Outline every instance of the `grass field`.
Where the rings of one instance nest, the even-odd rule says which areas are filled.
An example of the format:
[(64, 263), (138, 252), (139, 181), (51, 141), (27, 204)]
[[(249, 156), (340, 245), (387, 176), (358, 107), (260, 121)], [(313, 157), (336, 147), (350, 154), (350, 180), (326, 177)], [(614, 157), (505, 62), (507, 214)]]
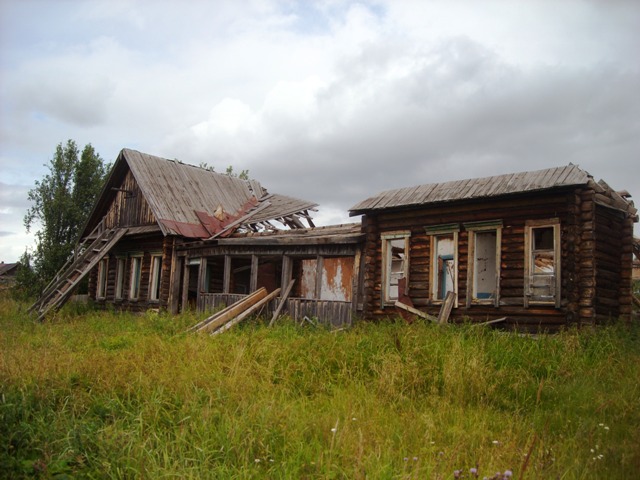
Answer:
[(38, 325), (26, 316), (23, 304), (0, 298), (0, 477), (13, 478), (402, 478), (438, 479), (475, 477), (502, 478), (505, 472), (513, 478), (612, 479), (638, 478), (640, 470), (640, 329), (619, 326), (531, 337), (466, 326), (437, 327), (421, 324), (408, 326), (400, 322), (358, 324), (350, 330), (336, 332), (312, 327), (300, 328), (285, 320), (271, 330), (256, 319), (216, 337), (182, 333), (198, 319), (192, 315), (174, 317), (149, 313), (143, 316), (67, 309), (53, 322)]

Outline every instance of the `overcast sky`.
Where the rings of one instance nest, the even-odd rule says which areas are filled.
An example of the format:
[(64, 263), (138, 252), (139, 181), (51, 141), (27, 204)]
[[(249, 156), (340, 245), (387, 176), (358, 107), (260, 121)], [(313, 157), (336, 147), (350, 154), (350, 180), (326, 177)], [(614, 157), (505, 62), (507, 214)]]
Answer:
[(57, 144), (73, 138), (81, 148), (88, 142), (110, 163), (124, 147), (197, 165), (204, 161), (222, 171), (230, 164), (237, 170), (246, 169), (270, 191), (320, 202), (320, 224), (346, 222), (348, 207), (384, 189), (544, 168), (574, 163), (618, 189), (626, 189), (640, 199), (640, 1), (465, 1), (239, 1), (0, 0), (0, 260), (15, 261), (34, 240), (24, 232), (23, 218), (28, 206), (27, 191), (43, 176)]

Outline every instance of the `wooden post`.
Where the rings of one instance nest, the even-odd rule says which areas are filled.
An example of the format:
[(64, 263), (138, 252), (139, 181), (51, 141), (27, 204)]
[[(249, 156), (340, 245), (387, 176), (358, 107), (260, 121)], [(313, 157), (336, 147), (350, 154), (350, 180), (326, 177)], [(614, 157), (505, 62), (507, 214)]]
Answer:
[(183, 262), (183, 284), (182, 293), (181, 312), (186, 312), (188, 305), (188, 299), (189, 277), (189, 267), (188, 262), (186, 256)]
[(288, 285), (292, 277), (292, 258), (287, 255), (283, 255), (282, 262), (281, 287), (282, 286)]
[(207, 261), (206, 257), (202, 257), (200, 261), (198, 276), (197, 298), (196, 303), (199, 307), (201, 304), (201, 300), (202, 296), (201, 294), (206, 292), (209, 286), (205, 285), (207, 265)]
[(181, 293), (180, 290), (180, 280), (183, 275), (182, 268), (184, 261), (184, 257), (178, 257), (175, 253), (175, 246), (174, 246), (172, 262), (171, 263), (170, 282), (168, 304), (169, 311), (173, 314), (177, 314), (179, 309), (179, 301)]
[(281, 311), (293, 287), (295, 280), (291, 280), (288, 285), (286, 289), (281, 297), (280, 302), (275, 311), (269, 323), (269, 327), (273, 326)]
[(231, 273), (232, 263), (232, 259), (230, 255), (225, 255), (224, 262), (223, 290), (223, 293), (227, 294), (230, 293)]
[(251, 257), (251, 263), (250, 286), (250, 292), (254, 292), (257, 288), (258, 281), (259, 259), (258, 255), (253, 254)]

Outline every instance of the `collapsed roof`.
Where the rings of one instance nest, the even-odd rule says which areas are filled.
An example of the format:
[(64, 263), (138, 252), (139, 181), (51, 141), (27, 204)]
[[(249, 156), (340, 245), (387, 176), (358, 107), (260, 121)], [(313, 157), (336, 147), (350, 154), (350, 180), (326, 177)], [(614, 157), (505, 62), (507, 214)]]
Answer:
[(246, 180), (214, 172), (208, 169), (185, 164), (176, 160), (170, 160), (129, 149), (123, 149), (116, 160), (92, 213), (83, 231), (83, 236), (91, 232), (108, 211), (116, 195), (127, 190), (122, 188), (123, 180), (130, 170), (163, 235), (179, 235), (187, 238), (202, 239), (229, 235), (235, 231), (254, 231), (275, 230), (276, 226), (272, 222), (276, 221), (289, 228), (304, 228), (303, 219), (313, 228), (310, 212), (314, 211), (318, 204), (283, 195), (269, 193), (257, 180)]

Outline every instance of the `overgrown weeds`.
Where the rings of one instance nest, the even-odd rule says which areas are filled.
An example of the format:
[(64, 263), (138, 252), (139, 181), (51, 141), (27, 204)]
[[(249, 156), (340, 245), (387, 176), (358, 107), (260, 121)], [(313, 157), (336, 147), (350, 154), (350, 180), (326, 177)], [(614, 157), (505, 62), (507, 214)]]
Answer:
[(475, 478), (512, 472), (514, 478), (634, 478), (640, 466), (640, 384), (640, 339), (637, 329), (619, 326), (534, 337), (463, 326), (445, 328), (397, 322), (357, 324), (353, 329), (336, 333), (319, 328), (301, 328), (285, 321), (270, 329), (257, 319), (216, 337), (183, 333), (197, 319), (193, 314), (175, 317), (152, 312), (138, 316), (108, 312), (63, 310), (52, 323), (36, 324), (28, 317), (22, 304), (0, 299), (0, 470), (9, 478), (69, 476), (111, 478), (176, 476), (182, 478)]

